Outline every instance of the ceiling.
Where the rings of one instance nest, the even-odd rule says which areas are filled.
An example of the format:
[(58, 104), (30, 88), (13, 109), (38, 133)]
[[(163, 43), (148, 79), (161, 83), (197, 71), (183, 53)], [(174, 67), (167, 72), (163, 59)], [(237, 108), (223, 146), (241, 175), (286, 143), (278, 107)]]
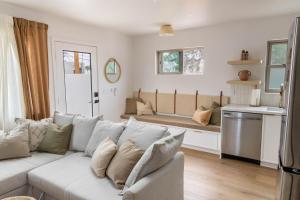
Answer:
[(44, 12), (99, 26), (109, 27), (133, 35), (157, 32), (160, 24), (169, 23), (173, 25), (175, 30), (186, 29), (233, 21), (271, 16), (300, 13), (300, 0), (41, 0), (0, 0), (1, 1), (32, 9), (38, 10)]

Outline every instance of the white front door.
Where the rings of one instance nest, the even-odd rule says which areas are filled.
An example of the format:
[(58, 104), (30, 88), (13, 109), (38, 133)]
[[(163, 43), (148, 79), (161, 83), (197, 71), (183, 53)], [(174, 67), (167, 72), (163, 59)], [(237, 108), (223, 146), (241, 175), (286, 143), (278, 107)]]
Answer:
[(97, 74), (98, 74), (97, 63), (97, 47), (77, 44), (59, 41), (55, 41), (54, 44), (55, 51), (54, 60), (54, 80), (56, 108), (58, 111), (76, 114), (81, 114), (85, 116), (90, 116), (97, 115), (99, 112), (98, 79)]

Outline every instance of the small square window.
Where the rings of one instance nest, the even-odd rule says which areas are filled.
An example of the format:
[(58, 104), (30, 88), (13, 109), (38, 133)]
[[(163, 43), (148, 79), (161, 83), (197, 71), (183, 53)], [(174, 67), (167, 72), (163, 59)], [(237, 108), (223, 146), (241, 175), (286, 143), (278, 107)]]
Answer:
[(157, 54), (157, 58), (158, 74), (173, 74), (198, 75), (202, 75), (204, 71), (204, 67), (203, 48), (201, 47), (196, 47), (198, 48), (193, 48), (174, 50), (168, 50), (158, 51)]

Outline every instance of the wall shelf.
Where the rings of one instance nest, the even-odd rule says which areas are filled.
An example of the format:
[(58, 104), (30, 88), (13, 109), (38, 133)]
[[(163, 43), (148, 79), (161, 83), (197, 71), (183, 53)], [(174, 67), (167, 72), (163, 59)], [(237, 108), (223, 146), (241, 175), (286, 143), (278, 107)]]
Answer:
[(227, 81), (228, 84), (237, 85), (247, 85), (258, 86), (262, 84), (262, 81), (260, 80), (250, 80), (246, 81), (236, 80), (231, 80)]
[(262, 64), (263, 62), (263, 60), (255, 59), (251, 59), (247, 60), (231, 60), (227, 62), (227, 64), (232, 65), (251, 65)]

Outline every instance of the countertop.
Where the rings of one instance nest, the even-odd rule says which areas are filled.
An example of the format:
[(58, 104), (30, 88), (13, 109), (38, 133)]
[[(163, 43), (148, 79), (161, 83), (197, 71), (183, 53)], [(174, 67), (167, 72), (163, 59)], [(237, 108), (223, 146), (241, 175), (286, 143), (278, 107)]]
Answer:
[(256, 113), (264, 114), (275, 115), (285, 115), (286, 113), (285, 109), (276, 107), (261, 106), (259, 107), (252, 107), (248, 105), (242, 105), (230, 104), (223, 107), (222, 106), (222, 111), (232, 111), (239, 112)]

